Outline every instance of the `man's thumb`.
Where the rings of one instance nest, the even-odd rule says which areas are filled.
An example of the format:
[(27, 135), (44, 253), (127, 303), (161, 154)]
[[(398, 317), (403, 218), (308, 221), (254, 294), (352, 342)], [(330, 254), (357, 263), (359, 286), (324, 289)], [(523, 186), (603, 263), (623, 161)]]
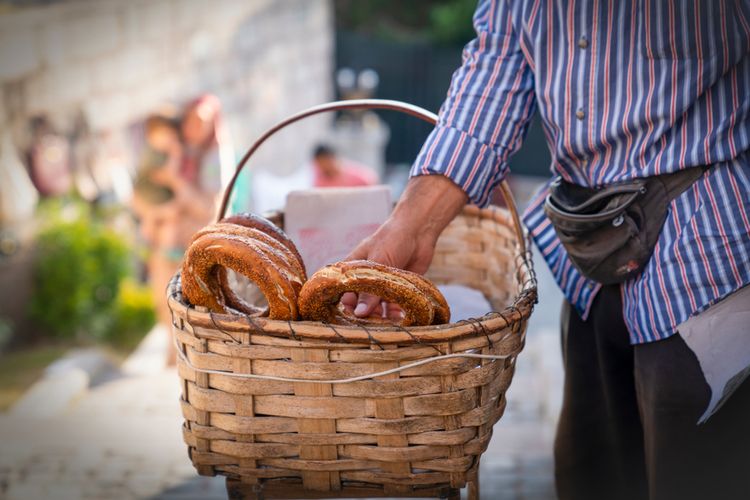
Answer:
[(360, 317), (366, 317), (370, 315), (380, 302), (382, 300), (377, 296), (373, 295), (364, 293), (360, 293), (358, 297), (358, 302), (354, 310), (355, 316)]

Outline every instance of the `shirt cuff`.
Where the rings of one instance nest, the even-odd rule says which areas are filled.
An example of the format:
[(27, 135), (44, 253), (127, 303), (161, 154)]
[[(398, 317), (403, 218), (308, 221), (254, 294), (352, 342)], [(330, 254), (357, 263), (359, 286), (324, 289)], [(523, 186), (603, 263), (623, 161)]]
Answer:
[(465, 191), (472, 203), (482, 207), (489, 205), (492, 189), (503, 180), (507, 169), (507, 164), (501, 161), (491, 147), (481, 142), (464, 132), (453, 127), (438, 125), (427, 138), (410, 172), (411, 177), (423, 175), (443, 175), (451, 180)]

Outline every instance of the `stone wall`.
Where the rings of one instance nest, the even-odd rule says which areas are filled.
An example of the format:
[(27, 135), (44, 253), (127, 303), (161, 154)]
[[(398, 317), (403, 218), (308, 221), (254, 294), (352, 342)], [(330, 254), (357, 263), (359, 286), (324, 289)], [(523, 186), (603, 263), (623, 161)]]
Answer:
[[(133, 125), (164, 103), (181, 104), (202, 92), (212, 92), (220, 97), (238, 156), (265, 129), (290, 113), (332, 98), (333, 30), (330, 0), (60, 0), (33, 7), (4, 8), (0, 17), (0, 121), (3, 130), (11, 130), (20, 152), (27, 146), (29, 120), (36, 115), (47, 115), (62, 132), (84, 123), (94, 149), (105, 152), (132, 141)], [(254, 165), (288, 172), (305, 161), (314, 142), (321, 137), (330, 116), (303, 122), (260, 150)]]

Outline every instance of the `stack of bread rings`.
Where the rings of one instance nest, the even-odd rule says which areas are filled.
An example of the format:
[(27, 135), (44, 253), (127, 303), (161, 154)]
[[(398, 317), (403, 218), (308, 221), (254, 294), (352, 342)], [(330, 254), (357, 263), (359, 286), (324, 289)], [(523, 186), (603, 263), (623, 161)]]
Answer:
[[(237, 313), (254, 316), (267, 315), (270, 319), (287, 320), (301, 319), (339, 324), (391, 325), (394, 321), (378, 318), (357, 318), (340, 305), (340, 300), (345, 292), (371, 293), (384, 301), (398, 304), (404, 312), (398, 324), (405, 326), (437, 325), (450, 322), (450, 309), (443, 295), (429, 280), (417, 274), (365, 260), (340, 262), (326, 266), (318, 271), (308, 280), (303, 260), (294, 244), (283, 231), (266, 219), (252, 214), (242, 214), (229, 217), (205, 227), (194, 235), (182, 266), (182, 292), (189, 303), (219, 313)], [(227, 269), (244, 276), (256, 284), (267, 300), (269, 307), (265, 310), (248, 303), (230, 288)]]
[(271, 319), (294, 320), (298, 318), (298, 295), (306, 278), (306, 271), (301, 257), (292, 241), (276, 226), (266, 219), (250, 214), (242, 214), (226, 218), (219, 222), (205, 227), (194, 235), (182, 266), (182, 287), (185, 298), (193, 305), (207, 307), (210, 311), (223, 313), (234, 312), (258, 316), (265, 312), (246, 302), (230, 289), (227, 275), (227, 268), (244, 276), (256, 284), (268, 301), (268, 315)]

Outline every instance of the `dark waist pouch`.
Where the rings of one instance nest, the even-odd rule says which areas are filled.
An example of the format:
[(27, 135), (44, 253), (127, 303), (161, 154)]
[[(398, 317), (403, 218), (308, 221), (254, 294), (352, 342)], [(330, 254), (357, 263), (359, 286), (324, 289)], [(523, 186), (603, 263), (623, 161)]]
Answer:
[(703, 174), (706, 168), (689, 168), (678, 172), (615, 184), (601, 188), (588, 188), (569, 183), (558, 178), (552, 185), (544, 208), (572, 262), (584, 276), (602, 284), (613, 284), (622, 282), (639, 274), (651, 255), (664, 223), (670, 202), (684, 191)]

